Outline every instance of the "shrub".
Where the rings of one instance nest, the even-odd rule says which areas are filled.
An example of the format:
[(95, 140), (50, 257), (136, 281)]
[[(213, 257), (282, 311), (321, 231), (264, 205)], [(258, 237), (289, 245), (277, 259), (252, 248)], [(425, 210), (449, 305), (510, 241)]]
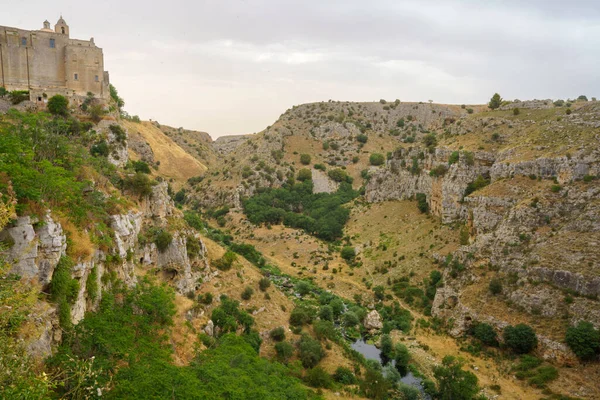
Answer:
[(333, 377), (335, 381), (344, 385), (348, 385), (355, 384), (356, 382), (356, 378), (351, 370), (345, 367), (344, 367), (339, 366), (335, 371), (333, 375)]
[(438, 398), (442, 400), (469, 399), (473, 399), (479, 390), (477, 377), (473, 373), (462, 370), (463, 363), (451, 356), (445, 356), (442, 361), (442, 365), (434, 367), (434, 375), (438, 382)]
[(126, 177), (123, 182), (123, 186), (125, 190), (128, 190), (142, 197), (149, 196), (152, 192), (152, 182), (150, 178), (144, 173), (139, 172), (134, 175)]
[(565, 341), (574, 353), (582, 360), (590, 360), (596, 357), (600, 350), (600, 331), (596, 330), (590, 322), (581, 321), (575, 326), (570, 327), (567, 329)]
[(520, 112), (519, 108), (514, 108), (513, 111), (513, 115), (517, 116), (518, 114), (519, 116)]
[(393, 343), (391, 337), (387, 334), (385, 334), (381, 336), (381, 338), (380, 349), (382, 354), (388, 358), (392, 358), (394, 355), (393, 349), (394, 351)]
[(534, 330), (529, 326), (525, 324), (519, 324), (515, 326), (507, 326), (504, 330), (503, 334), (505, 345), (518, 354), (523, 354), (528, 353), (534, 349), (537, 345), (537, 338)]
[(140, 160), (138, 161), (132, 161), (132, 165), (135, 171), (147, 174), (150, 174), (151, 172), (149, 165), (145, 162)]
[(9, 93), (9, 97), (11, 101), (12, 104), (15, 105), (19, 104), (24, 101), (26, 101), (30, 99), (29, 91), (24, 91), (16, 90)]
[(311, 162), (311, 156), (308, 154), (301, 154), (300, 157), (300, 162), (304, 165), (309, 165)]
[(435, 150), (434, 149), (437, 145), (437, 139), (435, 134), (427, 134), (427, 135), (423, 137), (423, 142), (426, 147), (431, 151)]
[(275, 341), (280, 342), (284, 340), (285, 338), (285, 329), (282, 327), (277, 327), (270, 331), (270, 337)]
[(418, 208), (421, 213), (427, 213), (429, 210), (429, 204), (428, 206), (426, 195), (423, 193), (417, 193), (416, 196), (417, 204)]
[(473, 114), (474, 110), (471, 108), (469, 108), (466, 110), (468, 114)]
[(485, 178), (481, 175), (479, 175), (474, 181), (468, 184), (464, 195), (465, 197), (478, 190), (490, 184), (490, 179)]
[(365, 144), (368, 140), (368, 136), (364, 134), (358, 134), (356, 138), (358, 142)]
[(502, 293), (503, 288), (501, 280), (498, 278), (492, 278), (489, 284), (489, 291), (494, 295), (496, 295)]
[(349, 177), (345, 171), (339, 168), (338, 168), (328, 171), (328, 177), (337, 182), (343, 182), (348, 181)]
[(333, 321), (334, 317), (333, 310), (331, 306), (329, 305), (325, 305), (320, 308), (319, 313), (319, 315), (318, 313), (320, 319), (328, 321)]
[(252, 295), (254, 294), (254, 290), (252, 287), (248, 286), (246, 286), (246, 287), (241, 294), (241, 298), (246, 301), (251, 299)]
[(587, 96), (583, 95), (581, 95), (577, 97), (577, 101), (583, 101), (587, 102), (588, 100)]
[(572, 112), (573, 111), (569, 108), (567, 108), (565, 112), (567, 114), (565, 115), (570, 115)]
[(442, 164), (437, 166), (430, 171), (430, 176), (435, 177), (441, 177), (445, 175), (448, 169), (445, 165)]
[(496, 132), (491, 135), (491, 140), (496, 142), (500, 140), (500, 134)]
[(558, 193), (563, 188), (559, 185), (552, 185), (551, 187), (551, 191), (554, 193)]
[(318, 366), (309, 370), (308, 370), (304, 379), (309, 386), (317, 388), (329, 388), (332, 384), (332, 379), (330, 375), (326, 373), (326, 371), (322, 368)]
[(300, 327), (311, 323), (313, 319), (313, 313), (311, 309), (305, 306), (299, 306), (295, 307), (293, 311), (291, 312), (289, 321), (291, 326)]
[(225, 271), (231, 269), (233, 263), (237, 260), (237, 256), (233, 251), (229, 250), (220, 258), (221, 259), (214, 261), (213, 265), (220, 270)]
[(9, 93), (4, 86), (0, 86), (0, 98), (4, 98), (8, 93), (9, 95)]
[(408, 366), (411, 357), (408, 348), (404, 344), (396, 343), (394, 350), (394, 358), (396, 362), (396, 366), (400, 369), (401, 372), (404, 372)]
[(268, 278), (264, 277), (259, 280), (259, 289), (264, 292), (271, 286), (271, 282)]
[(155, 243), (160, 253), (165, 252), (172, 242), (173, 238), (172, 234), (170, 232), (161, 229), (156, 235), (154, 239), (154, 243)]
[(490, 100), (489, 104), (488, 102), (488, 107), (493, 110), (494, 110), (500, 107), (502, 103), (502, 99), (498, 93), (495, 93)]
[(297, 176), (297, 180), (301, 182), (308, 181), (312, 180), (312, 172), (310, 169), (306, 168), (301, 168), (303, 169), (300, 169)]
[(451, 153), (448, 160), (448, 164), (451, 165), (458, 162), (460, 157), (460, 153), (457, 151), (455, 151)]
[(349, 311), (343, 314), (343, 321), (345, 326), (349, 327), (353, 327), (357, 325), (360, 321), (358, 317), (355, 312), (351, 311)]
[(277, 357), (281, 362), (286, 363), (288, 362), (291, 357), (292, 357), (294, 352), (294, 348), (293, 345), (288, 342), (284, 341), (275, 344), (275, 348), (277, 356)]
[(213, 297), (212, 293), (206, 293), (204, 294), (199, 294), (198, 297), (198, 301), (202, 304), (208, 305), (213, 303)]
[(295, 290), (299, 295), (304, 296), (308, 295), (311, 291), (311, 286), (308, 282), (301, 280), (295, 286)]
[(313, 327), (316, 337), (320, 340), (327, 339), (331, 340), (335, 340), (337, 336), (337, 333), (332, 321), (321, 320), (314, 323)]
[(312, 368), (316, 366), (324, 356), (324, 352), (320, 342), (311, 338), (307, 335), (303, 334), (301, 338), (298, 345), (299, 353), (299, 357), (304, 368)]
[(64, 116), (68, 115), (68, 105), (69, 103), (67, 98), (61, 95), (54, 95), (49, 99), (47, 104), (48, 110), (51, 114), (56, 115)]
[(497, 336), (496, 332), (492, 326), (486, 323), (478, 323), (473, 327), (472, 331), (475, 338), (479, 340), (486, 345), (491, 346), (497, 346), (498, 344)]
[(354, 259), (356, 255), (355, 250), (353, 246), (344, 246), (342, 249), (340, 254), (343, 259), (348, 262), (352, 262)]
[(369, 161), (371, 165), (375, 166), (379, 166), (384, 164), (385, 160), (385, 158), (383, 154), (377, 153), (372, 153), (369, 158)]
[(101, 140), (91, 146), (90, 151), (91, 155), (94, 156), (98, 157), (99, 156), (106, 157), (108, 156), (110, 151), (109, 148), (108, 144), (105, 140)]
[(557, 100), (553, 102), (554, 106), (559, 107), (560, 107), (564, 106), (565, 102), (564, 100), (560, 99)]

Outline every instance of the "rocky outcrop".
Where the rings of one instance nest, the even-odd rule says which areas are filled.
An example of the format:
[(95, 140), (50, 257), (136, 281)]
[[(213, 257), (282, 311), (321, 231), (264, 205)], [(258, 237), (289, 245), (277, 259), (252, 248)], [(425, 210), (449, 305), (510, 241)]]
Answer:
[(335, 192), (338, 188), (339, 184), (330, 179), (323, 171), (312, 168), (313, 193), (331, 193)]
[(145, 202), (145, 213), (147, 217), (163, 220), (168, 217), (173, 215), (174, 202), (168, 193), (168, 183), (164, 181), (153, 186), (151, 195)]
[(363, 323), (365, 328), (368, 330), (377, 330), (382, 329), (383, 325), (380, 314), (375, 310), (371, 310), (366, 316)]
[(66, 248), (66, 237), (60, 224), (52, 219), (51, 214), (47, 213), (43, 220), (39, 222), (27, 216), (17, 218), (13, 225), (7, 228), (0, 234), (0, 238), (11, 245), (6, 255), (7, 261), (13, 265), (10, 272), (28, 278), (36, 278), (38, 282), (45, 286), (50, 282), (54, 270), (61, 256), (65, 254)]
[(212, 143), (212, 147), (220, 154), (228, 154), (234, 151), (238, 147), (244, 143), (252, 137), (251, 135), (228, 135), (219, 137)]

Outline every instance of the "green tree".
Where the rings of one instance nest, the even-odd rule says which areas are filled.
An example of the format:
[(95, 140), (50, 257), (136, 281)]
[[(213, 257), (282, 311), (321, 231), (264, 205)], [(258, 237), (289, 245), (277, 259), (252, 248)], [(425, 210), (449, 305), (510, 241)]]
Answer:
[(499, 278), (492, 278), (489, 284), (489, 291), (494, 295), (501, 294), (503, 289), (502, 282)]
[(304, 368), (312, 368), (316, 366), (324, 356), (324, 351), (322, 347), (320, 342), (312, 338), (305, 334), (303, 334), (298, 344), (299, 353), (299, 357)]
[(304, 165), (309, 165), (311, 162), (311, 156), (308, 154), (301, 154), (300, 157), (300, 162)]
[(369, 161), (371, 165), (375, 166), (379, 166), (384, 164), (385, 160), (385, 158), (383, 154), (377, 153), (372, 153), (369, 158)]
[(429, 205), (427, 201), (426, 195), (423, 193), (418, 193), (416, 194), (417, 206), (421, 213), (427, 213), (429, 210)]
[(463, 363), (454, 357), (450, 356), (446, 356), (442, 361), (442, 365), (434, 367), (434, 375), (438, 382), (438, 398), (442, 400), (467, 400), (474, 399), (479, 390), (477, 377), (472, 373), (462, 369)]
[(486, 345), (491, 346), (498, 346), (497, 334), (494, 328), (490, 325), (486, 323), (478, 323), (472, 328), (473, 336)]
[(356, 255), (355, 250), (353, 246), (344, 246), (342, 249), (340, 254), (342, 258), (348, 262), (353, 262)]
[(268, 278), (264, 277), (259, 280), (259, 289), (264, 292), (271, 286), (271, 282)]
[(277, 356), (277, 357), (281, 362), (286, 363), (288, 362), (291, 357), (292, 357), (294, 352), (294, 348), (293, 345), (286, 341), (282, 341), (275, 344), (275, 348)]
[(394, 351), (393, 343), (391, 337), (387, 334), (385, 334), (381, 336), (381, 338), (380, 349), (382, 354), (388, 358), (392, 358), (394, 354), (393, 349)]
[(302, 182), (307, 181), (311, 181), (312, 179), (312, 172), (310, 169), (306, 168), (303, 168), (299, 170), (298, 175), (297, 177), (298, 181)]
[(521, 354), (529, 353), (531, 351), (537, 346), (537, 337), (533, 328), (525, 324), (519, 324), (515, 326), (507, 326), (504, 330), (503, 335), (505, 344), (516, 353)]
[(409, 361), (411, 357), (408, 349), (405, 345), (401, 343), (396, 343), (394, 350), (394, 358), (396, 363), (396, 367), (399, 369), (402, 374), (405, 374), (407, 370)]
[(582, 360), (590, 360), (596, 357), (600, 351), (600, 333), (590, 322), (582, 321), (575, 326), (570, 327), (567, 329), (565, 341), (574, 353)]
[(502, 99), (498, 93), (495, 93), (492, 97), (488, 105), (490, 109), (494, 110), (500, 107), (502, 103)]
[(270, 331), (270, 337), (274, 340), (278, 342), (285, 340), (285, 329), (282, 327), (277, 327)]
[(56, 115), (64, 116), (68, 115), (68, 105), (69, 103), (67, 98), (61, 95), (53, 95), (48, 101), (47, 107), (50, 113)]
[(110, 96), (115, 103), (118, 109), (120, 110), (124, 107), (125, 103), (123, 99), (119, 96), (116, 87), (111, 84), (109, 86), (109, 90)]
[(361, 134), (357, 135), (357, 140), (359, 143), (363, 143), (363, 144), (367, 142), (368, 140), (368, 136), (364, 134)]

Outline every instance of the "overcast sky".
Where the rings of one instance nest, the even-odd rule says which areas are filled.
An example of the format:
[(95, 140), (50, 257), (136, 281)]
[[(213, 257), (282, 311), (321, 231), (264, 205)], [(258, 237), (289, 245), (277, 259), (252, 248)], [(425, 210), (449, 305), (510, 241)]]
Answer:
[(30, 0), (0, 0), (0, 24), (28, 29), (40, 29), (45, 18), (54, 24), (62, 12), (74, 38), (88, 39), (93, 36), (104, 52), (105, 66), (125, 102), (127, 112), (169, 125), (207, 131), (213, 136), (257, 132), (271, 124), (291, 105), (324, 100), (375, 101), (380, 99), (453, 103), (484, 103), (497, 91), (506, 99), (558, 98), (575, 97), (580, 94), (600, 97), (600, 1), (528, 0), (469, 1), (385, 0), (311, 0), (297, 1), (275, 0), (174, 0), (158, 2), (145, 0), (105, 0), (98, 2)]

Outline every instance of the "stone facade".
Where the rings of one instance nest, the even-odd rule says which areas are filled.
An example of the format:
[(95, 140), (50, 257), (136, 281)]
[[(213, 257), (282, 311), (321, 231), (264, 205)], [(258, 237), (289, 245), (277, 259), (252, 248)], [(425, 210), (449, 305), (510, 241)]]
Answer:
[(0, 85), (10, 91), (15, 90), (29, 90), (33, 101), (41, 102), (55, 94), (60, 94), (72, 97), (76, 95), (85, 96), (89, 91), (98, 97), (109, 98), (109, 81), (108, 72), (104, 71), (103, 50), (95, 45), (93, 38), (86, 40), (71, 39), (68, 25), (61, 16), (53, 30), (50, 29), (50, 23), (46, 20), (42, 29), (32, 31), (9, 27), (0, 26)]

